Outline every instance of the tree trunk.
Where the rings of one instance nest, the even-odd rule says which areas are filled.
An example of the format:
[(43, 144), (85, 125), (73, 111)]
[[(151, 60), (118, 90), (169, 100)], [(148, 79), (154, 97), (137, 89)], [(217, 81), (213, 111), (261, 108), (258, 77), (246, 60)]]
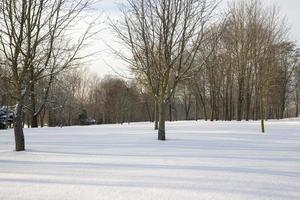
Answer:
[(296, 117), (299, 117), (299, 96), (297, 92), (296, 94), (296, 100), (295, 104), (297, 105), (295, 105), (296, 109), (296, 114), (295, 112)]
[(238, 98), (237, 109), (237, 121), (241, 121), (242, 119), (242, 107), (243, 103), (241, 97)]
[(43, 129), (44, 126), (44, 122), (46, 111), (46, 109), (43, 109), (43, 111), (41, 115), (40, 116), (40, 124)]
[(210, 116), (210, 121), (214, 121), (215, 117), (215, 112), (214, 114), (215, 108), (214, 109), (215, 102), (214, 104), (215, 99), (214, 101), (215, 96), (214, 95), (214, 91), (212, 91), (211, 94), (210, 105), (211, 109), (210, 113), (211, 111)]
[(57, 125), (55, 121), (54, 115), (54, 111), (50, 108), (48, 111), (48, 126), (51, 127), (55, 127)]
[(44, 126), (44, 117), (41, 116), (40, 119), (40, 123), (42, 129)]
[(145, 105), (148, 116), (150, 122), (153, 122), (153, 117), (152, 119), (153, 116), (150, 110), (150, 108), (148, 103), (146, 100)]
[(261, 94), (260, 101), (260, 114), (261, 126), (261, 130), (263, 134), (265, 132), (264, 119), (265, 118), (264, 115), (264, 111), (263, 98), (261, 93), (260, 96)]
[(229, 100), (228, 87), (228, 83), (226, 86), (225, 99), (225, 103), (224, 108), (225, 106), (224, 115), (223, 117), (225, 121), (228, 121), (229, 119)]
[(198, 101), (196, 95), (195, 98), (195, 120), (198, 121)]
[(158, 136), (158, 140), (166, 140), (165, 133), (165, 116), (166, 106), (163, 100), (160, 100), (159, 105), (159, 119)]
[(37, 128), (38, 126), (38, 117), (36, 113), (36, 101), (35, 88), (34, 73), (33, 66), (31, 66), (30, 69), (31, 80), (30, 89), (30, 93), (31, 109), (32, 109), (31, 114), (31, 128)]
[(264, 118), (261, 118), (261, 129), (262, 133), (265, 133)]
[(169, 121), (173, 121), (172, 116), (172, 104), (170, 100), (169, 105)]
[(15, 150), (18, 151), (24, 151), (25, 149), (25, 142), (23, 130), (23, 126), (22, 122), (23, 122), (22, 118), (23, 112), (22, 114), (23, 105), (19, 102), (17, 105), (15, 115), (14, 126), (15, 144)]
[(245, 107), (246, 111), (244, 112), (246, 112), (246, 116), (245, 117), (246, 121), (249, 121), (250, 116), (250, 112), (251, 100), (251, 95), (249, 91), (248, 91), (246, 95), (246, 106), (245, 104), (246, 109)]
[(37, 115), (33, 114), (32, 117), (31, 124), (31, 128), (38, 128), (38, 119)]
[(206, 97), (201, 95), (200, 91), (199, 94), (199, 95), (203, 110), (204, 118), (206, 122), (208, 118), (207, 113), (206, 107), (206, 103), (205, 99)]
[(154, 128), (156, 130), (158, 130), (158, 126), (159, 114), (159, 107), (158, 100), (155, 100), (155, 112), (154, 116), (155, 120), (154, 119), (155, 123)]
[(280, 112), (281, 110), (280, 115), (280, 119), (283, 119), (284, 118), (285, 110), (285, 102), (286, 104), (285, 96), (283, 96), (281, 102), (281, 108)]
[(243, 102), (244, 104), (243, 99), (244, 98), (243, 91), (243, 80), (240, 80), (239, 83), (238, 93), (237, 104), (237, 121), (241, 121), (242, 120), (243, 110)]

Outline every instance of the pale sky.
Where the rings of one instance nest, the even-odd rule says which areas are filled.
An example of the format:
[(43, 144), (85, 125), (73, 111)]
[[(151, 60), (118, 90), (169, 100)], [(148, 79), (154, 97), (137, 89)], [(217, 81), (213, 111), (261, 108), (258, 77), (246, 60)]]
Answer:
[[(125, 0), (103, 0), (96, 6), (100, 8), (99, 13), (103, 13), (101, 15), (101, 19), (103, 19), (103, 23), (101, 26), (101, 32), (97, 36), (91, 43), (90, 52), (96, 51), (98, 52), (89, 63), (88, 67), (92, 73), (97, 73), (101, 76), (108, 74), (117, 74), (128, 75), (130, 74), (127, 67), (126, 63), (119, 59), (118, 57), (114, 56), (107, 44), (111, 45), (115, 48), (119, 48), (120, 46), (109, 29), (107, 19), (108, 17), (113, 18), (120, 16), (120, 13), (117, 4)], [(266, 5), (270, 5), (274, 4), (280, 8), (281, 13), (281, 17), (286, 17), (287, 22), (290, 28), (290, 37), (292, 40), (297, 41), (299, 48), (300, 46), (300, 0), (262, 0)], [(222, 7), (226, 8), (226, 3), (235, 0), (223, 0)], [(114, 72), (117, 71), (117, 73)]]

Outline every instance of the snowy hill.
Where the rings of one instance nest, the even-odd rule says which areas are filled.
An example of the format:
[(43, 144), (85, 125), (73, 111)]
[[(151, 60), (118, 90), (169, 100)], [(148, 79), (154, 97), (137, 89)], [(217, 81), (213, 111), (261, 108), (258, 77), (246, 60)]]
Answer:
[(0, 138), (0, 200), (15, 200), (123, 200), (127, 199), (148, 200), (195, 200), (261, 200), (265, 199), (274, 200), (300, 200), (300, 122), (295, 120), (271, 121), (266, 123), (267, 134), (259, 133), (259, 122), (177, 122), (167, 123), (167, 141), (156, 141), (157, 136), (150, 123), (137, 123), (133, 124), (59, 128), (25, 129), (28, 150), (24, 152), (12, 152), (14, 147), (12, 130), (1, 131)]

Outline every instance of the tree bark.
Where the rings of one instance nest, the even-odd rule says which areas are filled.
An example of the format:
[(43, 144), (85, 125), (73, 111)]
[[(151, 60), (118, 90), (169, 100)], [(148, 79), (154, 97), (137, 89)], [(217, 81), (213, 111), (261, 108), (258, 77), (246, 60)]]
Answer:
[(240, 93), (239, 91), (239, 95), (237, 105), (237, 121), (241, 121), (242, 119), (242, 110), (243, 102), (242, 98), (243, 98)]
[(245, 105), (246, 103), (245, 108), (245, 120), (248, 121), (249, 121), (250, 115), (251, 98), (251, 95), (249, 91), (247, 91), (246, 97), (246, 101)]
[(22, 103), (19, 102), (17, 105), (15, 115), (14, 126), (15, 144), (15, 150), (18, 151), (25, 151), (25, 142), (23, 130), (23, 123), (22, 125), (23, 119), (23, 110), (22, 112), (23, 107)]
[(35, 89), (34, 72), (33, 66), (31, 66), (30, 69), (31, 82), (30, 87), (30, 93), (31, 107), (32, 111), (31, 112), (31, 128), (38, 128), (38, 117), (36, 113), (36, 100)]
[(159, 119), (158, 136), (158, 140), (166, 140), (165, 133), (165, 116), (166, 106), (163, 100), (162, 99), (159, 103)]
[(38, 128), (38, 119), (37, 115), (33, 114), (32, 116), (31, 123), (31, 128)]
[(261, 129), (262, 133), (265, 133), (264, 118), (261, 118)]
[[(265, 118), (264, 115), (264, 111), (263, 98), (261, 93), (260, 95), (260, 115), (261, 125), (261, 129), (262, 133), (265, 133), (264, 118)], [(262, 94), (262, 91), (261, 92)]]
[(154, 116), (155, 120), (153, 121), (155, 121), (154, 128), (156, 130), (158, 130), (158, 126), (159, 116), (159, 105), (157, 100), (155, 100), (155, 112)]
[(169, 121), (173, 121), (172, 116), (172, 104), (170, 100), (169, 104), (168, 108), (169, 106)]
[(196, 96), (195, 97), (195, 121), (198, 121), (198, 100)]
[(296, 112), (295, 113), (296, 117), (299, 117), (299, 96), (297, 92), (296, 94), (296, 100), (295, 105), (296, 103), (295, 108), (296, 106)]

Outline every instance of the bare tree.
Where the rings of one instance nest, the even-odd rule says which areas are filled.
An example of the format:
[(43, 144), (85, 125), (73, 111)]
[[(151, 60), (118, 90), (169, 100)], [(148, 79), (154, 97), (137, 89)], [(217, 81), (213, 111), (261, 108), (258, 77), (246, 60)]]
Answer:
[[(25, 145), (22, 124), (24, 102), (27, 95), (31, 92), (31, 97), (33, 102), (32, 111), (34, 117), (41, 111), (44, 106), (36, 110), (35, 106), (34, 85), (38, 79), (49, 77), (49, 88), (53, 79), (54, 75), (71, 66), (79, 59), (79, 51), (83, 46), (84, 42), (88, 35), (89, 27), (83, 34), (78, 41), (70, 40), (67, 36), (69, 28), (73, 27), (78, 20), (81, 14), (87, 7), (90, 1), (86, 0), (77, 0), (73, 1), (65, 0), (24, 0), (20, 1), (8, 0), (3, 0), (0, 4), (0, 51), (5, 56), (6, 64), (10, 69), (15, 90), (14, 97), (16, 99), (15, 122), (14, 127), (15, 131), (16, 151), (21, 151), (25, 150)], [(50, 89), (46, 89), (44, 98), (47, 98)]]
[(152, 90), (153, 95), (158, 103), (159, 107), (159, 121), (158, 140), (165, 140), (165, 123), (166, 105), (174, 93), (179, 82), (188, 78), (197, 67), (194, 63), (196, 55), (206, 38), (204, 33), (211, 19), (213, 12), (218, 4), (214, 1), (198, 0), (161, 0), (157, 1), (151, 0), (127, 0), (127, 6), (123, 11), (123, 22), (120, 24), (114, 24), (113, 27), (118, 36), (131, 53), (131, 57), (127, 57), (123, 56), (123, 59), (130, 63), (132, 71), (140, 77), (142, 77), (145, 82)]

